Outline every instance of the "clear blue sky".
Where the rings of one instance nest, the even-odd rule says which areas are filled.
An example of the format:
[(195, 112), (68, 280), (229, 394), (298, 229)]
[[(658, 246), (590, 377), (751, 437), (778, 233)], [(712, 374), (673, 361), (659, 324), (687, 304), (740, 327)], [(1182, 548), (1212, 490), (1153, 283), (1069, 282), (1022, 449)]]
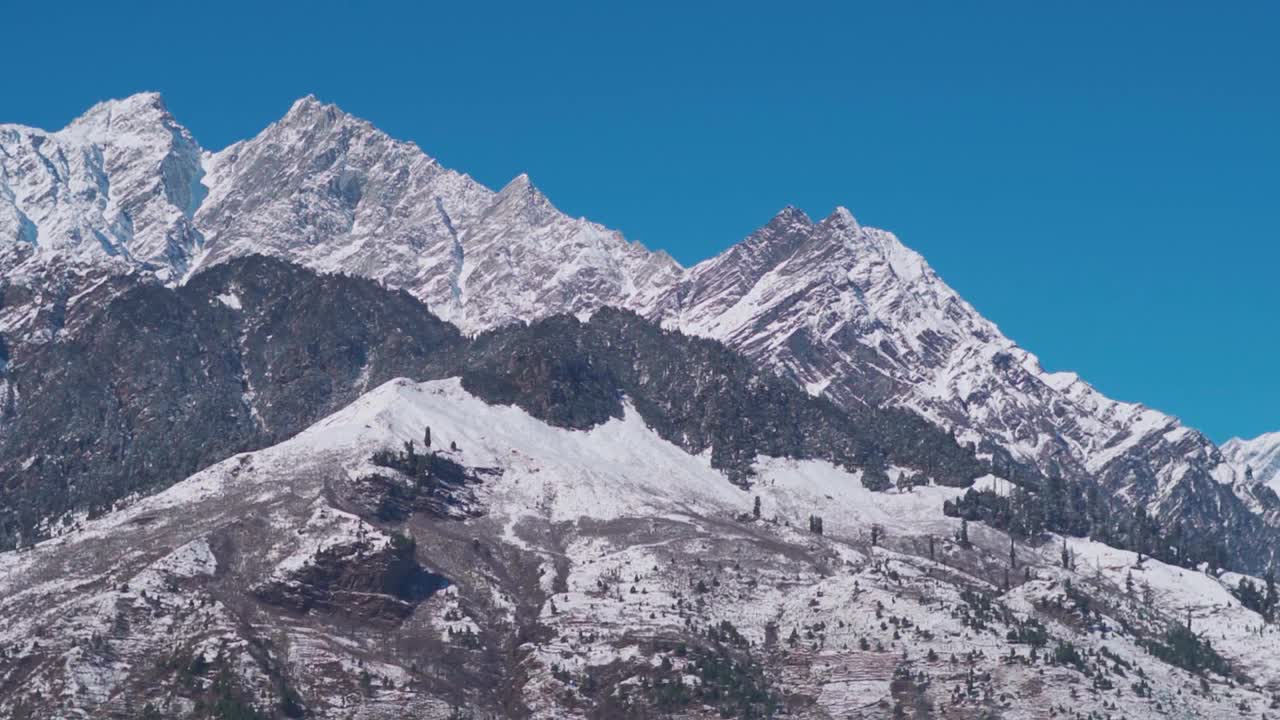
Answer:
[(585, 3), (87, 3), (46, 10), (26, 2), (1, 12), (7, 69), (0, 77), (0, 120), (57, 128), (97, 100), (155, 88), (203, 144), (214, 149), (258, 131), (302, 95), (313, 92), (494, 187), (524, 170), (565, 211), (590, 217), (691, 263), (734, 243), (788, 203), (821, 217), (840, 203), (864, 223), (891, 229), (928, 259), (948, 282), (1053, 370), (1074, 369), (1105, 392), (1177, 414), (1216, 439), (1280, 429), (1278, 201), (1280, 181), (1280, 4), (1269, 2), (1021, 2), (739, 3)]

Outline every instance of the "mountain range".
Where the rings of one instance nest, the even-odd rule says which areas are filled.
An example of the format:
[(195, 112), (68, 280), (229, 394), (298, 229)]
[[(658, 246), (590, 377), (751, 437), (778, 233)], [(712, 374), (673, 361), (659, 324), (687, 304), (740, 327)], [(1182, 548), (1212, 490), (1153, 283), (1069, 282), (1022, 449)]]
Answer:
[[(1216, 675), (1223, 689), (1194, 686), (1193, 713), (1223, 716), (1267, 702), (1272, 658), (1253, 649), (1272, 629), (1240, 595), (1242, 572), (1262, 587), (1280, 531), (1280, 442), (1273, 436), (1218, 446), (1171, 415), (1106, 397), (1072, 373), (1048, 373), (889, 232), (862, 226), (844, 207), (817, 221), (791, 206), (724, 253), (688, 268), (599, 224), (563, 214), (522, 174), (496, 192), (333, 106), (307, 96), (255, 137), (210, 153), (150, 93), (98, 104), (60, 132), (0, 124), (0, 539), (6, 548), (0, 608), (13, 618), (0, 668), (0, 707), (17, 717), (92, 706), (129, 718), (136, 694), (163, 708), (201, 713), (221, 702), (323, 716), (391, 717), (399, 705), (428, 718), (471, 705), (500, 716), (695, 712), (704, 705), (745, 715), (786, 708), (820, 718), (948, 704), (969, 716), (1023, 716), (1002, 696), (1032, 692), (1037, 649), (1092, 685), (1089, 712), (1174, 712), (1184, 673)], [(1064, 481), (1159, 529), (1126, 532), (1126, 548), (1064, 536), (1059, 548), (976, 509), (942, 514), (969, 489), (1016, 504)], [(1168, 620), (1190, 604), (1229, 644), (1236, 671), (1159, 664)], [(1136, 664), (1165, 695), (1154, 700), (1145, 674), (1113, 695), (1098, 679)], [(1049, 602), (1056, 645), (1022, 641)], [(994, 646), (1027, 659), (994, 671), (973, 653)], [(671, 683), (682, 673), (718, 694), (687, 699)], [(915, 660), (876, 674), (885, 641)], [(804, 671), (760, 650), (787, 645), (804, 657)], [(440, 435), (426, 456), (402, 446), (428, 429)], [(905, 582), (918, 607), (884, 616)], [(620, 699), (635, 687), (668, 689), (637, 705)], [(1132, 585), (1135, 571), (1159, 598), (1144, 607)], [(925, 674), (948, 674), (966, 689), (931, 688)], [(159, 653), (174, 663), (167, 675), (136, 661)], [(353, 645), (396, 636), (392, 655)], [(24, 645), (48, 632), (55, 652)], [(761, 667), (787, 677), (768, 691)], [(1093, 559), (1094, 573), (1067, 556)]]
[[(761, 229), (725, 252), (688, 269), (591, 221), (567, 217), (522, 174), (496, 193), (463, 174), (444, 168), (412, 144), (395, 141), (369, 124), (308, 96), (257, 136), (214, 153), (203, 150), (153, 93), (99, 104), (58, 133), (0, 125), (0, 145), (4, 150), (0, 237), (8, 237), (6, 273), (14, 284), (52, 253), (82, 268), (124, 267), (172, 285), (233, 257), (265, 253), (315, 270), (361, 276), (409, 293), (467, 334), (565, 312), (583, 317), (603, 306), (629, 309), (672, 329), (721, 341), (839, 405), (899, 406), (916, 411), (992, 458), (1010, 475), (1023, 465), (1044, 474), (1097, 479), (1111, 492), (1157, 515), (1211, 523), (1201, 504), (1227, 505), (1230, 526), (1250, 523), (1235, 505), (1269, 517), (1277, 503), (1202, 434), (1153, 409), (1108, 399), (1072, 373), (1049, 373), (943, 282), (921, 257), (885, 231), (862, 227), (844, 207), (817, 223), (795, 208), (786, 208)], [(14, 263), (38, 249), (31, 263)]]

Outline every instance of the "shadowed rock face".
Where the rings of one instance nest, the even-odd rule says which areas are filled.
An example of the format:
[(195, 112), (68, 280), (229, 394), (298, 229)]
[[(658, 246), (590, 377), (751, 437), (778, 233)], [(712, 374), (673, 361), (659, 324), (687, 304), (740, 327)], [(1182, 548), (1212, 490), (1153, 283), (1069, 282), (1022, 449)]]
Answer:
[(715, 342), (662, 330), (634, 313), (605, 308), (584, 324), (570, 317), (550, 318), (527, 327), (506, 328), (479, 336), (473, 344), (469, 363), (462, 376), (464, 387), (491, 402), (516, 404), (555, 425), (584, 429), (622, 414), (622, 396), (626, 396), (659, 434), (695, 454), (711, 449), (711, 463), (737, 482), (748, 484), (756, 456), (826, 459), (848, 468), (882, 472), (891, 464), (916, 467), (947, 484), (966, 485), (987, 469), (943, 432), (909, 412), (864, 408), (849, 413), (822, 399), (811, 397), (792, 384), (764, 371), (744, 357)]
[(466, 386), (491, 403), (514, 404), (555, 425), (584, 429), (621, 415), (624, 394), (662, 436), (696, 454), (711, 449), (713, 464), (738, 483), (748, 483), (756, 455), (826, 459), (843, 466), (881, 474), (891, 464), (917, 467), (949, 483), (964, 484), (984, 472), (984, 465), (936, 428), (905, 411), (864, 409), (853, 416), (763, 371), (718, 343), (666, 332), (632, 313), (603, 310), (586, 324), (565, 316), (494, 331), (469, 341), (406, 293), (387, 290), (368, 280), (317, 274), (280, 261), (255, 257), (227, 262), (175, 291), (147, 283), (113, 298), (57, 342), (29, 347), (9, 361), (7, 379), (14, 389), (13, 417), (0, 428), (0, 465), (6, 469), (3, 536), (7, 545), (37, 536), (41, 521), (71, 511), (98, 513), (131, 494), (153, 492), (231, 454), (279, 442), (392, 377), (430, 379), (461, 375)]
[(486, 479), (500, 473), (492, 469), (466, 467), (447, 456), (457, 455), (457, 451), (410, 447), (403, 451), (382, 450), (374, 454), (372, 462), (379, 467), (378, 471), (357, 476), (335, 488), (334, 493), (362, 516), (386, 522), (402, 521), (416, 514), (439, 519), (462, 519), (478, 517), (483, 514), (474, 489)]
[(4, 471), (3, 536), (7, 545), (30, 534), (40, 519), (79, 509), (96, 514), (127, 495), (162, 488), (225, 456), (285, 439), (379, 383), (398, 376), (438, 377), (451, 369), (464, 342), (457, 330), (435, 319), (408, 295), (386, 291), (369, 281), (335, 276), (319, 276), (281, 262), (251, 259), (203, 275), (177, 291), (146, 284), (119, 295), (82, 319), (75, 333), (64, 333), (57, 342), (22, 347), (10, 360), (6, 375), (11, 388), (11, 415), (0, 428), (0, 466)]
[(253, 588), (253, 595), (265, 603), (305, 614), (313, 611), (323, 613), (341, 613), (374, 621), (397, 622), (411, 615), (417, 603), (448, 584), (446, 579), (421, 568), (415, 556), (416, 543), (407, 538), (393, 535), (393, 542), (373, 549), (371, 543), (358, 541), (321, 550), (305, 566), (282, 577), (269, 580)]

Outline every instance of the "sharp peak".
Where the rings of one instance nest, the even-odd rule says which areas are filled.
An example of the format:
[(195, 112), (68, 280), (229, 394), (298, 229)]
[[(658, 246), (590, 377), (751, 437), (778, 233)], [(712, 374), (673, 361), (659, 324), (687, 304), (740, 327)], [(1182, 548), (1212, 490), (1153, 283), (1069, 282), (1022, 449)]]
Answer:
[(172, 118), (160, 92), (154, 91), (143, 91), (120, 98), (107, 99), (96, 103), (76, 119), (72, 121), (71, 125), (81, 124), (104, 118), (109, 118), (122, 114), (134, 116), (149, 112), (155, 112), (159, 117)]
[(829, 227), (846, 230), (856, 231), (862, 228), (851, 212), (845, 206), (838, 206), (819, 224)]
[(811, 219), (804, 211), (793, 205), (787, 205), (780, 210), (763, 226), (753, 232), (743, 240), (732, 247), (729, 252), (734, 253), (746, 250), (754, 252), (762, 248), (768, 248), (770, 253), (780, 252), (785, 248), (793, 249), (810, 236), (814, 226)]
[(532, 183), (530, 176), (526, 172), (522, 172), (510, 180), (502, 189), (504, 191), (508, 189), (532, 189), (536, 191), (537, 189)]
[(337, 123), (345, 121), (357, 123), (370, 129), (377, 130), (370, 122), (345, 111), (336, 104), (322, 101), (314, 94), (308, 94), (293, 102), (288, 110), (278, 123), (287, 125), (304, 124), (314, 124), (322, 121), (330, 123)]
[(158, 91), (141, 91), (121, 98), (108, 99), (95, 104), (95, 108), (104, 106), (125, 107), (153, 107), (159, 109), (166, 109), (162, 94)]
[(292, 103), (287, 114), (291, 114), (295, 112), (308, 110), (315, 108), (321, 108), (327, 106), (313, 93), (309, 93), (304, 96), (299, 98)]
[(502, 198), (513, 198), (523, 196), (528, 198), (532, 201), (548, 202), (546, 196), (532, 183), (531, 179), (527, 173), (522, 172), (511, 180), (499, 190), (498, 195)]
[(789, 225), (799, 224), (808, 226), (813, 224), (809, 216), (801, 209), (793, 205), (788, 204), (776, 213), (767, 225), (773, 226), (782, 224)]
[(496, 195), (493, 204), (493, 208), (519, 208), (521, 212), (534, 212), (540, 214), (551, 212), (558, 213), (559, 211), (545, 194), (533, 184), (527, 173), (520, 173), (500, 189)]
[(122, 98), (105, 100), (97, 103), (57, 133), (63, 137), (74, 138), (95, 143), (109, 143), (117, 139), (119, 131), (151, 133), (156, 132), (183, 138), (182, 142), (198, 145), (187, 129), (178, 122), (170, 112), (159, 92), (150, 91), (137, 93)]

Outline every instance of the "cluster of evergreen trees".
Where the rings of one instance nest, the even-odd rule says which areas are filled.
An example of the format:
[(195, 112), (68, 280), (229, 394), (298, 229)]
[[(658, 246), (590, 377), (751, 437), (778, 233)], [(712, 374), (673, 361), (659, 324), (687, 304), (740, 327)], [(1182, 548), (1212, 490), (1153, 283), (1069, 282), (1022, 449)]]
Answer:
[(1226, 548), (1220, 540), (1203, 535), (1192, 536), (1179, 523), (1168, 526), (1149, 516), (1143, 508), (1129, 509), (1104, 496), (1097, 486), (1058, 478), (1050, 478), (1037, 485), (1016, 486), (1010, 494), (1000, 494), (990, 489), (976, 490), (971, 488), (960, 499), (944, 502), (944, 514), (970, 521), (978, 521), (1016, 536), (1031, 538), (1050, 532), (1078, 537), (1086, 537), (1168, 563), (1190, 568), (1206, 562), (1211, 569), (1225, 568), (1229, 560)]
[[(428, 452), (418, 453), (413, 440), (405, 441), (403, 452), (398, 453), (388, 449), (380, 450), (374, 453), (371, 460), (375, 465), (397, 470), (414, 479), (419, 486), (440, 483), (451, 485), (463, 485), (467, 480), (466, 469), (461, 465), (431, 450), (431, 432), (429, 427), (425, 429), (424, 440)], [(451, 451), (458, 451), (456, 443), (451, 443)]]
[(1174, 624), (1168, 627), (1163, 638), (1150, 640), (1144, 643), (1149, 652), (1163, 661), (1197, 674), (1212, 672), (1225, 677), (1231, 677), (1231, 666), (1212, 646), (1208, 638), (1200, 637), (1188, 625)]
[[(683, 669), (676, 669), (670, 658), (665, 656), (656, 668), (642, 675), (640, 689), (658, 711), (666, 713), (681, 712), (700, 707), (712, 707), (723, 718), (771, 718), (781, 710), (780, 700), (770, 689), (766, 678), (758, 665), (730, 650), (724, 643), (717, 642), (707, 647), (679, 648), (675, 654), (687, 660)], [(697, 684), (686, 684), (684, 678), (688, 674), (698, 678)], [(736, 630), (725, 636), (731, 639)]]
[(1245, 607), (1259, 613), (1269, 623), (1276, 619), (1277, 606), (1280, 602), (1278, 598), (1274, 572), (1269, 570), (1266, 574), (1260, 586), (1247, 577), (1241, 579), (1233, 593)]

